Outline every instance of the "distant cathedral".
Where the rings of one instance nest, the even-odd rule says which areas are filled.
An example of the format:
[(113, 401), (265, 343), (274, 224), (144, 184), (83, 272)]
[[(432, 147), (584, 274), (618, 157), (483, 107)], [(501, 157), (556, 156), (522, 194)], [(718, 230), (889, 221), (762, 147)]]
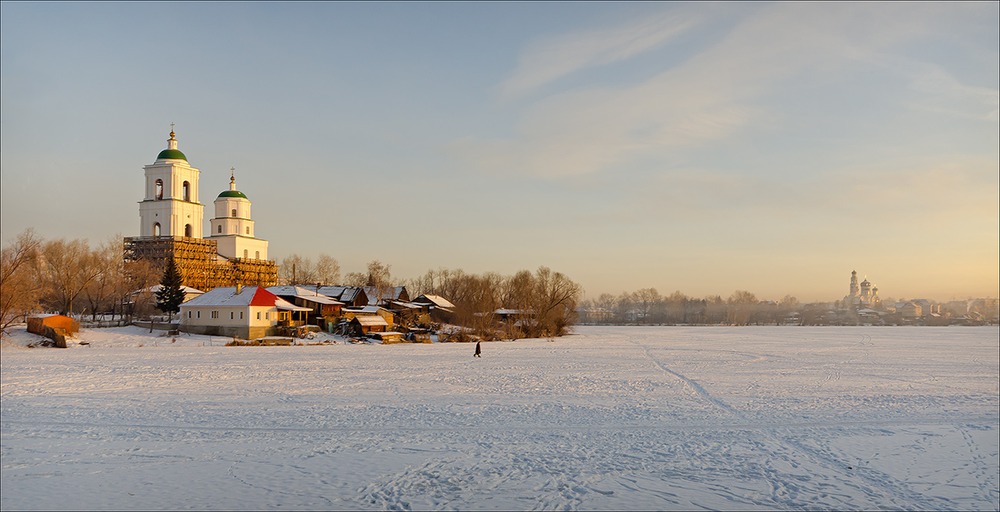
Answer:
[(849, 295), (844, 298), (845, 305), (859, 307), (871, 307), (879, 305), (882, 302), (878, 296), (878, 288), (868, 281), (866, 277), (859, 285), (856, 271), (852, 271), (851, 275)]
[(175, 132), (171, 130), (167, 148), (161, 151), (153, 163), (145, 166), (145, 198), (139, 202), (140, 236), (125, 239), (125, 261), (149, 260), (161, 271), (169, 259), (173, 258), (183, 278), (184, 285), (206, 291), (219, 286), (251, 285), (270, 286), (277, 283), (277, 264), (267, 259), (268, 241), (255, 237), (254, 224), (251, 215), (251, 203), (245, 194), (236, 189), (235, 170), (231, 169), (229, 190), (222, 191), (215, 201), (215, 217), (210, 220), (210, 235), (203, 238), (204, 205), (198, 201), (200, 171), (189, 164), (187, 158), (177, 147)]

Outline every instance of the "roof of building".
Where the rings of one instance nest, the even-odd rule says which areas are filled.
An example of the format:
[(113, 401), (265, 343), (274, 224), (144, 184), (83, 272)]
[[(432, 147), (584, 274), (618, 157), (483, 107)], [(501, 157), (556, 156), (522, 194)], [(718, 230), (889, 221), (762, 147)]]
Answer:
[(181, 305), (184, 306), (228, 306), (232, 307), (247, 306), (275, 306), (277, 301), (287, 302), (261, 287), (255, 286), (248, 286), (241, 289), (238, 294), (238, 287), (219, 287), (204, 293)]
[(363, 307), (357, 308), (345, 308), (344, 311), (346, 313), (350, 313), (370, 315), (377, 315), (380, 310), (385, 310), (382, 307), (374, 305), (368, 305)]
[(234, 197), (239, 198), (248, 199), (245, 194), (237, 190), (226, 190), (222, 192), (217, 196), (221, 198), (224, 197)]
[(389, 326), (385, 319), (380, 316), (376, 315), (360, 315), (362, 316), (357, 316), (352, 319), (351, 323), (357, 322), (359, 324), (363, 326)]
[(364, 286), (364, 290), (369, 300), (369, 304), (373, 305), (385, 301), (399, 300), (406, 295), (408, 295), (404, 286), (381, 288), (373, 286)]
[(186, 156), (180, 150), (174, 149), (164, 149), (157, 155), (157, 160), (164, 159), (177, 159), (187, 161)]
[(429, 294), (424, 294), (417, 298), (412, 302), (419, 304), (430, 304), (442, 308), (454, 308), (455, 305), (441, 296)]
[(318, 293), (315, 289), (311, 289), (299, 286), (289, 285), (280, 285), (276, 286), (268, 287), (267, 290), (276, 295), (288, 297), (291, 296), (305, 300), (315, 302), (320, 304), (337, 305), (342, 303), (326, 295)]
[[(361, 287), (343, 286), (323, 286), (319, 288), (319, 293), (336, 299), (344, 303), (351, 303), (355, 301), (360, 293), (364, 293), (364, 291)], [(365, 299), (367, 303), (367, 295), (364, 295)]]

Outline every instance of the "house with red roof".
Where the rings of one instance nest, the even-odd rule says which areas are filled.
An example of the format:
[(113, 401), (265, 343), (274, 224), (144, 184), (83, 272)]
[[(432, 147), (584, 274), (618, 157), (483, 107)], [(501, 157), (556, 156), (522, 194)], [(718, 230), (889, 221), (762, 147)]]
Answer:
[(279, 326), (290, 324), (292, 312), (308, 312), (310, 308), (297, 306), (258, 286), (236, 286), (215, 288), (180, 305), (180, 330), (188, 333), (215, 335), (248, 339), (253, 339), (276, 334)]

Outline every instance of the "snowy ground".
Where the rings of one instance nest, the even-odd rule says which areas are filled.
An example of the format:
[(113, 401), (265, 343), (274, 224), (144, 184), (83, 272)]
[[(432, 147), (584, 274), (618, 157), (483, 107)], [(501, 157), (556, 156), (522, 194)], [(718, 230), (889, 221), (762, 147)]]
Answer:
[(1, 509), (434, 509), (489, 510), (814, 509), (1000, 510), (1000, 377), (997, 328), (578, 327), (575, 335), (554, 340), (483, 343), (483, 359), (473, 359), (470, 344), (335, 345), (287, 347), (222, 347), (226, 339), (182, 335), (173, 340), (138, 328), (87, 330), (78, 338), (90, 344), (66, 349), (23, 349), (27, 333), (16, 334), (2, 349), (2, 487)]

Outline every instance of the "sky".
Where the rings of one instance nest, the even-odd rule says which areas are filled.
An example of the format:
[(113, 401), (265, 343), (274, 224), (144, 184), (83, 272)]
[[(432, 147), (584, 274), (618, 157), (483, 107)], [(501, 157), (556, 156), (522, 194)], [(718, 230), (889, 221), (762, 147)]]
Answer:
[(0, 228), (4, 245), (28, 227), (44, 238), (86, 238), (93, 246), (115, 236), (137, 236), (144, 166), (153, 163), (174, 122), (179, 147), (201, 173), (199, 201), (206, 204), (206, 228), (217, 193), (228, 189), (230, 168), (235, 167), (238, 188), (251, 199), (257, 236), (269, 240), (269, 258), (333, 256), (345, 273), (362, 271), (372, 259), (389, 264), (394, 278), (411, 278), (442, 268), (505, 274), (546, 266), (578, 282), (590, 298), (648, 288), (700, 297), (748, 290), (761, 299), (837, 300), (847, 294), (852, 269), (878, 286), (882, 298), (966, 299), (1000, 294), (1000, 41), (999, 3), (415, 2), (1, 2), (0, 9)]

